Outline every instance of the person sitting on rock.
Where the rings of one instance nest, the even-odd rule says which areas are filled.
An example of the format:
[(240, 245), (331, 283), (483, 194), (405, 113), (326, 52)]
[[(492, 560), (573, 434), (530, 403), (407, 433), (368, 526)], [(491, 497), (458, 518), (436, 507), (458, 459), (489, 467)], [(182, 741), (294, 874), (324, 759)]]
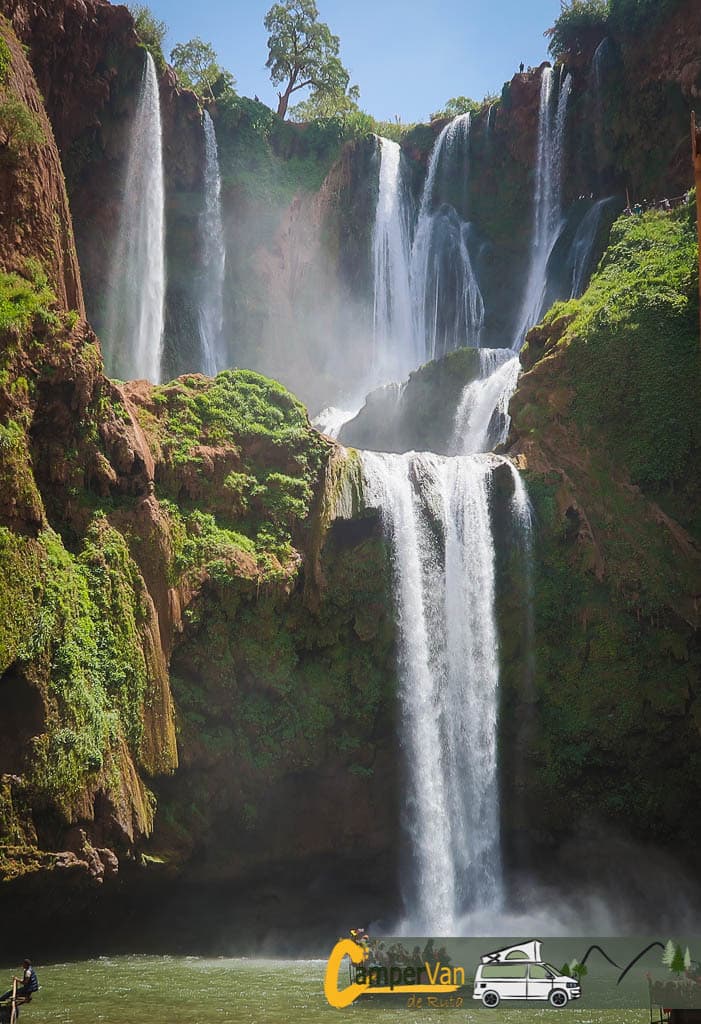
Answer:
[[(29, 959), (23, 960), (23, 972), (21, 978), (14, 977), (12, 982), (17, 982), (16, 997), (17, 1004), (19, 1004), (31, 1001), (32, 995), (38, 991), (39, 987), (37, 975)], [(11, 989), (0, 997), (0, 1002), (4, 1002), (12, 998), (13, 994), (13, 989)]]

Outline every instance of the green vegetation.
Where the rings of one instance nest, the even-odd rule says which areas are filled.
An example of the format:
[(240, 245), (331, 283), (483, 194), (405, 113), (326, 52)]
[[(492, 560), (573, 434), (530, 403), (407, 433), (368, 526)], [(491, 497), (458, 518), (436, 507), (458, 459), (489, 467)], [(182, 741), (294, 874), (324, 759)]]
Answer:
[(28, 260), (25, 264), (25, 275), (0, 272), (0, 332), (9, 329), (22, 330), (30, 326), (37, 317), (46, 324), (56, 324), (59, 318), (53, 308), (56, 302), (56, 297), (49, 285), (47, 274), (36, 260)]
[(679, 4), (680, 0), (561, 0), (561, 12), (553, 27), (545, 33), (550, 39), (549, 49), (555, 59), (564, 59), (568, 55), (590, 53), (604, 36), (609, 33), (629, 37), (642, 30), (650, 31), (658, 20), (670, 15)]
[(698, 348), (698, 307), (696, 294), (697, 252), (695, 231), (685, 210), (675, 215), (653, 212), (640, 217), (620, 218), (613, 228), (609, 249), (587, 292), (580, 300), (556, 305), (545, 318), (550, 324), (564, 316), (573, 317), (560, 344), (570, 344), (569, 360), (577, 388), (574, 409), (576, 420), (584, 430), (597, 430), (626, 466), (634, 482), (657, 488), (666, 484), (677, 485), (683, 481), (701, 447), (701, 427), (696, 413), (701, 384)]
[(550, 39), (549, 49), (554, 58), (557, 59), (569, 53), (580, 53), (587, 46), (591, 47), (592, 39), (595, 45), (605, 35), (609, 9), (609, 0), (561, 0), (561, 12), (553, 27), (546, 32)]
[[(147, 670), (139, 631), (144, 622), (144, 585), (120, 535), (98, 517), (90, 526), (82, 552), (77, 557), (67, 552), (57, 534), (45, 528), (35, 541), (0, 527), (0, 571), (5, 582), (0, 630), (0, 672), (12, 666), (15, 673), (31, 675), (40, 664), (48, 669), (44, 700), (46, 707), (46, 727), (33, 741), (33, 748), (28, 754), (27, 784), (40, 805), (48, 799), (70, 820), (88, 776), (93, 776), (120, 760), (120, 743), (124, 738), (138, 755), (142, 732)], [(119, 778), (106, 774), (105, 785), (120, 785)]]
[(11, 53), (9, 47), (4, 39), (0, 35), (0, 87), (6, 84), (11, 66)]
[(622, 34), (632, 35), (642, 29), (649, 30), (660, 20), (670, 16), (680, 6), (681, 0), (609, 0), (610, 14), (610, 23), (613, 29)]
[[(554, 469), (527, 473), (527, 486), (537, 515), (533, 554), (533, 594), (536, 644), (534, 686), (524, 695), (519, 641), (518, 574), (508, 568), (501, 581), (505, 701), (511, 708), (510, 721), (532, 715), (530, 790), (534, 827), (567, 831), (567, 809), (575, 798), (578, 816), (613, 822), (624, 815), (627, 829), (648, 841), (695, 845), (698, 840), (698, 820), (694, 817), (696, 775), (701, 767), (696, 682), (701, 665), (694, 597), (698, 586), (699, 560), (695, 539), (701, 536), (698, 505), (701, 434), (696, 413), (701, 384), (698, 332), (695, 227), (687, 208), (674, 213), (620, 218), (614, 226), (609, 248), (583, 299), (556, 306), (545, 319), (546, 355), (521, 382), (532, 402), (513, 405), (514, 425), (521, 438), (529, 433)], [(513, 734), (503, 743), (512, 751), (518, 744)]]
[(213, 101), (224, 95), (235, 94), (235, 77), (219, 65), (216, 52), (211, 44), (196, 37), (186, 42), (175, 46), (171, 52), (170, 58), (181, 85), (195, 92), (200, 99)]
[(167, 31), (166, 23), (155, 17), (148, 6), (141, 4), (129, 4), (128, 7), (134, 19), (136, 31), (142, 43), (151, 54), (159, 71), (165, 69), (165, 60), (162, 47)]
[(278, 117), (285, 118), (291, 94), (309, 86), (317, 96), (329, 93), (346, 92), (349, 82), (349, 75), (339, 58), (340, 42), (325, 23), (319, 21), (315, 0), (287, 0), (272, 6), (264, 20), (265, 29), (269, 32), (268, 45), (269, 56), (266, 65), (270, 70), (273, 86), (284, 85), (284, 90), (279, 94)]
[[(184, 378), (153, 392), (159, 410), (157, 422), (148, 426), (157, 436), (170, 471), (164, 475), (163, 495), (183, 507), (176, 515), (184, 526), (176, 559), (175, 572), (224, 557), (222, 551), (256, 553), (263, 574), (277, 573), (292, 557), (292, 540), (306, 525), (314, 490), (327, 454), (327, 446), (310, 426), (305, 408), (283, 386), (251, 371), (226, 371), (212, 381), (198, 377)], [(227, 472), (222, 480), (213, 468), (206, 470), (210, 449), (215, 446), (222, 448)], [(203, 517), (193, 506), (195, 499), (201, 504), (202, 498), (216, 516)], [(190, 503), (182, 501), (183, 478), (192, 479)]]
[(209, 834), (225, 808), (233, 833), (263, 830), (273, 784), (314, 770), (337, 771), (360, 794), (375, 770), (376, 744), (367, 740), (378, 733), (391, 736), (395, 686), (393, 617), (390, 596), (391, 572), (386, 547), (374, 536), (352, 546), (328, 541), (323, 554), (324, 600), (317, 610), (281, 589), (258, 589), (231, 576), (221, 576), (208, 589), (206, 601), (198, 601), (190, 614), (187, 633), (174, 658), (172, 672), (173, 689), (180, 716), (181, 743), (188, 752), (189, 768), (181, 773), (177, 789), (169, 787), (159, 798), (161, 834), (167, 836), (171, 829), (181, 836)]
[(467, 113), (475, 114), (479, 112), (483, 104), (464, 96), (458, 96), (447, 101), (444, 107), (440, 110), (431, 114), (430, 119), (431, 121), (442, 118), (452, 118)]
[(282, 120), (263, 103), (243, 97), (225, 96), (217, 105), (218, 138), (223, 186), (242, 190), (251, 200), (262, 203), (262, 216), (272, 216), (277, 226), (277, 210), (291, 201), (297, 191), (317, 191), (339, 153), (348, 125), (342, 117), (319, 119), (304, 127)]
[(46, 142), (46, 135), (39, 116), (29, 108), (25, 102), (16, 96), (0, 96), (0, 129), (5, 137), (3, 145), (6, 151), (15, 159), (40, 146)]

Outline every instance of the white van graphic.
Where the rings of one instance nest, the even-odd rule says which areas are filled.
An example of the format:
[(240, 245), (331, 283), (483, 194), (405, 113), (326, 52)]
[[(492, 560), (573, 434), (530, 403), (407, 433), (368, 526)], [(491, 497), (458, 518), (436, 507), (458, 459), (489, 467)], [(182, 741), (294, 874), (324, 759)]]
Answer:
[(536, 940), (507, 948), (483, 955), (475, 977), (473, 998), (481, 1001), (485, 1007), (496, 1008), (502, 1000), (536, 1000), (549, 1001), (553, 1007), (562, 1007), (581, 996), (580, 982), (562, 973), (542, 960), (541, 951), (542, 943)]

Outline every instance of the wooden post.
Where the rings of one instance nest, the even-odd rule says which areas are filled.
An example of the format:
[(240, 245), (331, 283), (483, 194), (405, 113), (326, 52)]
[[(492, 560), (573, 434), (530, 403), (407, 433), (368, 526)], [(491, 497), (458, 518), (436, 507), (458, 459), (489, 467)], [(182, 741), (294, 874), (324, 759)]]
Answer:
[(15, 1024), (17, 1017), (17, 979), (13, 979), (12, 1000), (12, 1004), (10, 1020), (10, 1024)]
[[(691, 116), (692, 154), (694, 166), (696, 191), (697, 211), (697, 225), (699, 245), (699, 299), (700, 333), (701, 331), (701, 128), (697, 127), (695, 111), (692, 111)], [(701, 332), (700, 334), (700, 346), (701, 344)]]

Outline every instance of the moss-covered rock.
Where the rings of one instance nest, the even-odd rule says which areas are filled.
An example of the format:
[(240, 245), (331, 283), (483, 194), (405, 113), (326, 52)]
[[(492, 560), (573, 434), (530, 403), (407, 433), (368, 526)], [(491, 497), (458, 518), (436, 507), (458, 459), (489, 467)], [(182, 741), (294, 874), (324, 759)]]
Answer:
[[(697, 518), (701, 440), (695, 410), (701, 382), (695, 269), (695, 227), (686, 211), (621, 219), (614, 228), (611, 247), (583, 299), (555, 308), (529, 336), (525, 373), (512, 403), (512, 450), (521, 454), (536, 518), (533, 554), (534, 672), (531, 694), (524, 692), (519, 644), (505, 645), (503, 756), (507, 821), (515, 822), (525, 806), (528, 812), (519, 824), (536, 849), (559, 844), (586, 820), (690, 853), (701, 836), (695, 784), (701, 758), (701, 717), (696, 686), (701, 658), (698, 582), (701, 577), (701, 534)], [(507, 834), (514, 857), (525, 834), (512, 827)], [(517, 772), (516, 754), (527, 747), (528, 772)], [(507, 600), (503, 613), (515, 634)]]
[(413, 450), (452, 454), (455, 414), (465, 387), (480, 376), (480, 351), (474, 348), (461, 348), (439, 360), (428, 363), (411, 373), (406, 382), (377, 389), (367, 396), (364, 406), (355, 417), (344, 425), (339, 436), (341, 441), (357, 448), (401, 453)]

